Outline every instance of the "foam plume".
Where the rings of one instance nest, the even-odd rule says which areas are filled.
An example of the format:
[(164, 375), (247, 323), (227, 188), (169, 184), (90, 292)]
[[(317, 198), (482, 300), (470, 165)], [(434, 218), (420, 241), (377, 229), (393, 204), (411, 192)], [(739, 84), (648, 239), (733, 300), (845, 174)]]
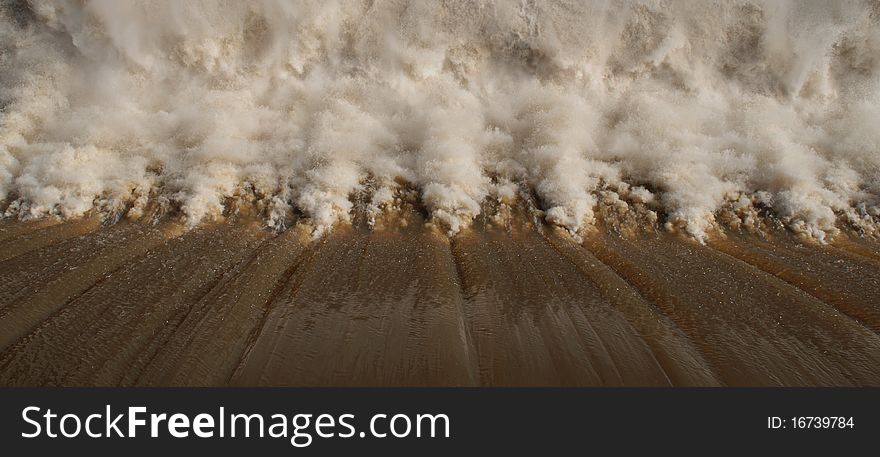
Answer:
[(403, 188), (416, 189), (421, 206), (451, 235), (468, 226), (490, 199), (514, 205), (522, 188), (534, 194), (546, 221), (576, 233), (595, 224), (597, 202), (611, 191), (625, 202), (644, 204), (662, 216), (660, 222), (703, 240), (717, 223), (722, 208), (765, 209), (792, 229), (822, 240), (844, 224), (871, 228), (880, 218), (880, 5), (875, 1), (582, 2), (453, 0), (442, 2), (370, 1), (74, 1), (4, 1), (0, 15), (0, 192), (7, 217), (80, 216), (90, 211), (141, 217), (150, 204), (177, 209), (190, 226), (222, 216), (232, 200), (244, 199), (262, 206), (268, 226), (284, 227), (293, 213), (322, 233), (352, 217), (354, 194), (371, 192), (370, 212), (382, 212)]

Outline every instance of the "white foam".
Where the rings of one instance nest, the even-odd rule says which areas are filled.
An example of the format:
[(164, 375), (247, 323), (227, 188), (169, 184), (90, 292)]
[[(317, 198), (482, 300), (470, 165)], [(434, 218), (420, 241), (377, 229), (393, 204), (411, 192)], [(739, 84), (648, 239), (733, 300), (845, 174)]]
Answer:
[(518, 185), (534, 190), (547, 221), (576, 232), (591, 224), (600, 190), (632, 187), (629, 197), (664, 214), (667, 222), (702, 240), (723, 205), (759, 201), (792, 228), (822, 239), (841, 223), (873, 223), (880, 214), (880, 9), (871, 1), (591, 2), (525, 1), (373, 2), (351, 1), (103, 1), (61, 2), (35, 0), (6, 3), (0, 22), (0, 197), (14, 200), (6, 213), (15, 216), (61, 215), (72, 218), (94, 209), (140, 215), (150, 199), (180, 208), (191, 226), (221, 215), (229, 199), (244, 198), (263, 202), (269, 226), (281, 226), (291, 211), (303, 214), (320, 233), (351, 217), (353, 193), (376, 189), (370, 212), (386, 207), (400, 183), (416, 188), (431, 216), (452, 234), (471, 223), (487, 197), (512, 202)]

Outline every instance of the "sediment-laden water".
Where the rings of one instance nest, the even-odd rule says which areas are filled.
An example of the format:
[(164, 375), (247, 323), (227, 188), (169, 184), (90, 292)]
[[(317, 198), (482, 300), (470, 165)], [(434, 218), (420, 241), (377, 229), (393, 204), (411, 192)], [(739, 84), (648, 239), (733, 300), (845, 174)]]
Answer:
[(713, 235), (717, 241), (704, 246), (690, 237), (660, 232), (631, 237), (612, 230), (599, 230), (580, 241), (556, 226), (477, 224), (452, 238), (413, 215), (406, 227), (342, 226), (318, 241), (307, 231), (290, 230), (277, 234), (247, 220), (203, 224), (189, 231), (178, 223), (121, 222), (110, 227), (84, 220), (36, 226), (32, 223), (4, 222), (0, 233), (0, 381), (2, 385), (770, 385), (875, 385), (880, 383), (880, 256), (880, 244), (855, 237), (840, 243), (818, 245), (785, 232), (774, 232), (772, 239), (734, 233)]

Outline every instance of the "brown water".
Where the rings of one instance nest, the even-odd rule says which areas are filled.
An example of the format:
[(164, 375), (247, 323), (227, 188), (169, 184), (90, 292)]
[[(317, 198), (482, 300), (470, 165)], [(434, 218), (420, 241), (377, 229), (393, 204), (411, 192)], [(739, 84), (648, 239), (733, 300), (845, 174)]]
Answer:
[(413, 215), (407, 226), (372, 230), (342, 225), (317, 242), (296, 228), (275, 235), (246, 221), (207, 224), (188, 231), (173, 223), (150, 225), (128, 221), (105, 227), (98, 220), (0, 222), (0, 385), (792, 385), (880, 385), (880, 251), (877, 244), (852, 236), (828, 245), (806, 244), (782, 232), (763, 238), (732, 233), (712, 237), (706, 246), (671, 234), (620, 235), (601, 230), (579, 243), (557, 228), (527, 224), (501, 228), (480, 224), (449, 239)]

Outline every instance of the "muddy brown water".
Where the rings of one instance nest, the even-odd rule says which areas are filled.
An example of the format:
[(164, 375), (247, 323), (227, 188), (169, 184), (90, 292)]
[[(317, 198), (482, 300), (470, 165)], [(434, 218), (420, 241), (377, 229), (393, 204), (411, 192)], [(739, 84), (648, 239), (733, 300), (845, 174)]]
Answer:
[(713, 237), (706, 246), (672, 234), (647, 234), (629, 238), (602, 230), (579, 241), (552, 227), (475, 227), (451, 239), (419, 221), (402, 228), (371, 230), (343, 225), (316, 242), (297, 228), (275, 235), (250, 222), (213, 223), (187, 231), (173, 223), (151, 225), (125, 221), (111, 226), (87, 219), (67, 222), (0, 222), (0, 385), (160, 385), (503, 386), (514, 385), (655, 386), (880, 385), (880, 251), (877, 244), (853, 236), (828, 245), (806, 243), (783, 233), (770, 237), (735, 234)]

